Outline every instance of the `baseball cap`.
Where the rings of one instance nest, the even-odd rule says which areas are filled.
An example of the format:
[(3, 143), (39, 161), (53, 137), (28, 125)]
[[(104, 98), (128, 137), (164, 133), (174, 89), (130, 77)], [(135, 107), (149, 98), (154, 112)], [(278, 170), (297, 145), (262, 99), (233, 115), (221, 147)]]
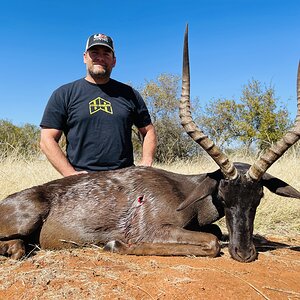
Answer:
[(114, 49), (113, 42), (112, 38), (104, 34), (92, 34), (88, 39), (86, 45), (86, 51), (92, 47), (97, 45), (109, 47), (114, 53)]

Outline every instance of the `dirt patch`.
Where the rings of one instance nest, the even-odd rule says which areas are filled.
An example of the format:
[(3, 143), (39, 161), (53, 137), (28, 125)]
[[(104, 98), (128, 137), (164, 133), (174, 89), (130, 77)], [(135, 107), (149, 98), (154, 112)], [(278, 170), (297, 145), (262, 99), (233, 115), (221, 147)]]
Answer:
[(269, 242), (263, 243), (259, 248), (259, 259), (251, 263), (239, 263), (230, 258), (226, 245), (222, 250), (222, 255), (217, 258), (177, 257), (165, 257), (149, 256), (145, 257), (131, 256), (125, 256), (103, 252), (100, 248), (88, 248), (63, 251), (37, 251), (35, 255), (21, 261), (16, 261), (2, 257), (0, 259), (0, 299), (31, 299), (70, 299), (75, 300), (80, 299), (240, 299), (300, 299), (300, 236), (295, 238), (280, 238), (268, 237)]

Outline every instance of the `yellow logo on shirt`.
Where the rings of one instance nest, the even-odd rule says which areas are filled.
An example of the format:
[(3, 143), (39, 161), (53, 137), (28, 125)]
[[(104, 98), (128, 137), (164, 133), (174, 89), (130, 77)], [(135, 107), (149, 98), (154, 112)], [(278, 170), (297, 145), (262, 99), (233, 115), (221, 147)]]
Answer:
[(97, 98), (89, 102), (89, 106), (90, 114), (93, 114), (101, 110), (102, 111), (107, 112), (105, 113), (113, 114), (112, 106), (110, 102), (100, 97)]

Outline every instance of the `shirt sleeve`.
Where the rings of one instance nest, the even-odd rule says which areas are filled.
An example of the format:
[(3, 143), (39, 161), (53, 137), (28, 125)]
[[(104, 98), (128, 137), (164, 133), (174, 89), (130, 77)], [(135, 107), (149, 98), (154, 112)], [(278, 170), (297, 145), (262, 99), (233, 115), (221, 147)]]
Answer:
[(65, 95), (64, 91), (60, 88), (56, 90), (55, 90), (51, 96), (46, 106), (40, 125), (42, 127), (52, 128), (60, 130), (64, 130), (66, 126), (67, 114), (67, 109), (65, 103)]
[(141, 128), (151, 124), (151, 118), (149, 112), (145, 103), (142, 97), (138, 91), (134, 90), (135, 96), (136, 96), (135, 111), (133, 122), (134, 124), (137, 128)]

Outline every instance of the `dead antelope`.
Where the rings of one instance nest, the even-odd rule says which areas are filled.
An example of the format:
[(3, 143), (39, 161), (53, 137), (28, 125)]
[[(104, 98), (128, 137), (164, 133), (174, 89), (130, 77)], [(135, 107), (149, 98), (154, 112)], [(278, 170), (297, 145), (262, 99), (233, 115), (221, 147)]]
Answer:
[(298, 109), (295, 127), (251, 166), (243, 163), (232, 163), (194, 123), (190, 111), (190, 84), (187, 29), (186, 29), (184, 47), (182, 94), (180, 105), (180, 115), (182, 124), (187, 132), (214, 160), (220, 168), (215, 172), (196, 175), (182, 175), (148, 167), (132, 167), (119, 170), (94, 173), (68, 177), (30, 188), (9, 196), (0, 202), (0, 254), (19, 259), (24, 255), (28, 244), (39, 243), (42, 249), (58, 249), (95, 244), (105, 245), (104, 250), (125, 254), (148, 255), (176, 255), (217, 256), (221, 250), (217, 237), (213, 234), (202, 232), (201, 228), (225, 216), (229, 234), (229, 251), (233, 259), (243, 262), (254, 261), (257, 255), (253, 242), (253, 224), (256, 210), (263, 195), (264, 185), (272, 192), (282, 196), (300, 199), (300, 192), (281, 180), (266, 173), (267, 169), (291, 146), (300, 139), (300, 72), (298, 68), (297, 94)]

